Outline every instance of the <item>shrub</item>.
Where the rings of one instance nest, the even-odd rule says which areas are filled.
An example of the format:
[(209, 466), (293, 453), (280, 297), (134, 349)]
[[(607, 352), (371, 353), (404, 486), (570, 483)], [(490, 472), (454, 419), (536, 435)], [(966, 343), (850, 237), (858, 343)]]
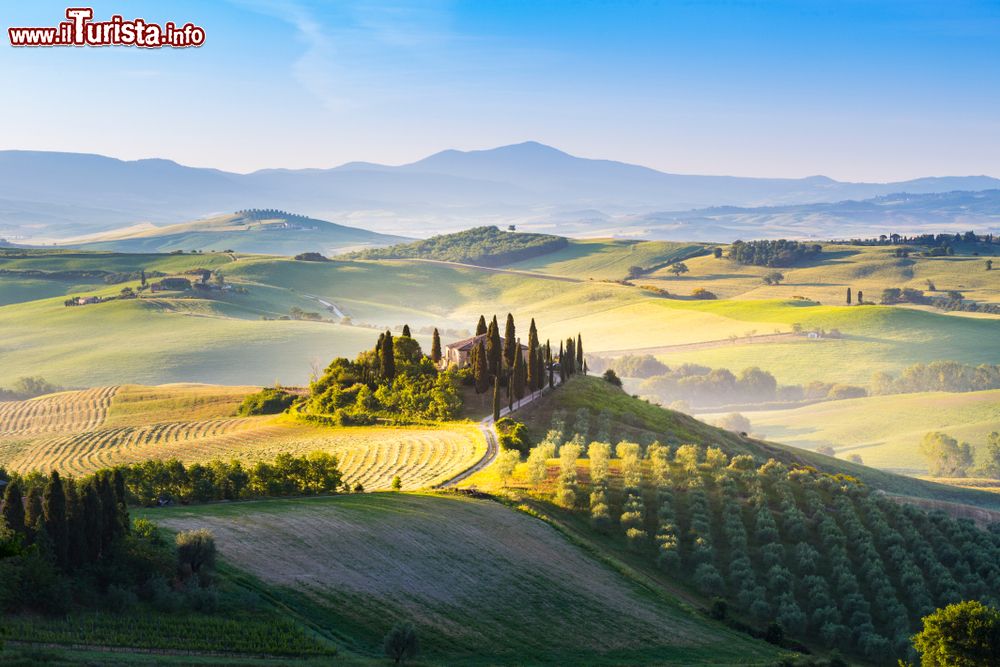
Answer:
[(259, 392), (246, 396), (236, 411), (238, 415), (243, 416), (278, 414), (290, 407), (295, 400), (295, 396), (285, 391), (275, 387), (276, 388), (264, 388)]
[(702, 288), (697, 288), (691, 293), (692, 298), (699, 300), (714, 300), (718, 298), (716, 294), (706, 289)]
[(622, 387), (622, 381), (617, 375), (613, 369), (609, 368), (603, 373), (602, 377), (605, 381), (614, 386), (618, 387)]
[(419, 645), (416, 630), (411, 623), (395, 624), (386, 635), (383, 643), (385, 655), (393, 660), (394, 664), (404, 664), (407, 659), (415, 657), (419, 650)]
[(495, 425), (499, 438), (499, 443), (502, 449), (510, 449), (526, 455), (530, 452), (531, 446), (525, 425), (508, 417), (503, 417), (496, 422)]

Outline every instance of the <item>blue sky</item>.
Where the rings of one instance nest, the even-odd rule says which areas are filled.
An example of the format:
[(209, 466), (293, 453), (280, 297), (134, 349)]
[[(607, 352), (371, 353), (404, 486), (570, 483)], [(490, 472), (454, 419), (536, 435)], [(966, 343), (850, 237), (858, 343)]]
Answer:
[[(745, 1), (739, 0), (612, 1), (480, 0), (476, 2), (233, 0), (226, 2), (94, 2), (97, 19), (116, 13), (158, 22), (196, 22), (207, 29), (207, 43), (200, 49), (151, 51), (129, 48), (12, 49), (4, 36), (0, 52), (0, 147), (95, 152), (124, 158), (165, 157), (186, 164), (244, 171), (267, 167), (327, 167), (355, 159), (401, 164), (445, 148), (476, 149), (534, 139), (582, 156), (618, 159), (672, 172), (794, 177), (822, 174), (845, 180), (895, 180), (927, 175), (1000, 174), (1000, 2)], [(3, 26), (54, 25), (64, 14), (66, 3), (1, 1)]]

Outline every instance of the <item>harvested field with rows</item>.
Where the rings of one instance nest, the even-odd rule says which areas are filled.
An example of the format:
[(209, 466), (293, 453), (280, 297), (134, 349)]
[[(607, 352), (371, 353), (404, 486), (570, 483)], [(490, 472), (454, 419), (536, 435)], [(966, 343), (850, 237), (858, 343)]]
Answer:
[(458, 423), (437, 427), (317, 427), (278, 416), (236, 417), (236, 408), (244, 396), (255, 388), (202, 385), (165, 385), (156, 387), (130, 386), (61, 393), (28, 401), (0, 403), (9, 416), (0, 443), (0, 462), (12, 471), (51, 470), (81, 476), (106, 467), (152, 459), (178, 459), (186, 463), (235, 458), (243, 462), (274, 459), (280, 453), (299, 455), (322, 450), (338, 456), (344, 476), (351, 484), (361, 483), (366, 489), (387, 489), (398, 474), (405, 489), (425, 488), (445, 480), (474, 464), (485, 453), (485, 442), (475, 425)]
[(315, 608), (313, 618), (351, 639), (353, 651), (379, 653), (381, 636), (397, 620), (417, 623), (424, 658), (435, 664), (479, 663), (485, 655), (496, 664), (532, 657), (531, 663), (588, 664), (765, 664), (775, 658), (771, 648), (696, 615), (635, 584), (575, 546), (547, 524), (493, 502), (454, 497), (386, 493), (144, 510), (143, 515), (172, 530), (211, 529), (228, 562)]

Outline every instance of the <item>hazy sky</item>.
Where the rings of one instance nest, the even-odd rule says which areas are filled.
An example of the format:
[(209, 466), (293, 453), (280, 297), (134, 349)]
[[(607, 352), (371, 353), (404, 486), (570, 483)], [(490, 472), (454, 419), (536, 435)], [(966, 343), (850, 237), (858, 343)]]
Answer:
[(455, 2), (260, 0), (92, 3), (98, 20), (116, 13), (157, 22), (196, 22), (207, 30), (207, 43), (199, 49), (72, 48), (13, 49), (6, 38), (7, 26), (54, 25), (64, 16), (66, 2), (0, 0), (4, 31), (0, 59), (0, 147), (93, 152), (124, 158), (165, 157), (186, 164), (244, 171), (267, 167), (327, 167), (353, 160), (403, 164), (444, 148), (483, 148), (533, 139), (582, 156), (624, 160), (671, 172), (795, 177), (822, 174), (845, 180), (895, 180), (927, 175), (1000, 174), (1000, 2), (807, 1), (791, 2), (735, 0), (613, 1), (484, 0)]

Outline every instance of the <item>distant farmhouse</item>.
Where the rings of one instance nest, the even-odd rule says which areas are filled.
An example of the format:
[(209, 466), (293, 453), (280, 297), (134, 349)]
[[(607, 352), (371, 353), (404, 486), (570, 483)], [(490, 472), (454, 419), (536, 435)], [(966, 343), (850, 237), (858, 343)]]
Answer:
[[(469, 366), (472, 350), (482, 341), (485, 347), (488, 334), (481, 334), (452, 343), (446, 346), (441, 363), (443, 367), (454, 366), (461, 368)], [(521, 353), (524, 361), (528, 363), (528, 348), (525, 344), (520, 344)], [(501, 336), (500, 343), (502, 348), (504, 344), (504, 340)]]

